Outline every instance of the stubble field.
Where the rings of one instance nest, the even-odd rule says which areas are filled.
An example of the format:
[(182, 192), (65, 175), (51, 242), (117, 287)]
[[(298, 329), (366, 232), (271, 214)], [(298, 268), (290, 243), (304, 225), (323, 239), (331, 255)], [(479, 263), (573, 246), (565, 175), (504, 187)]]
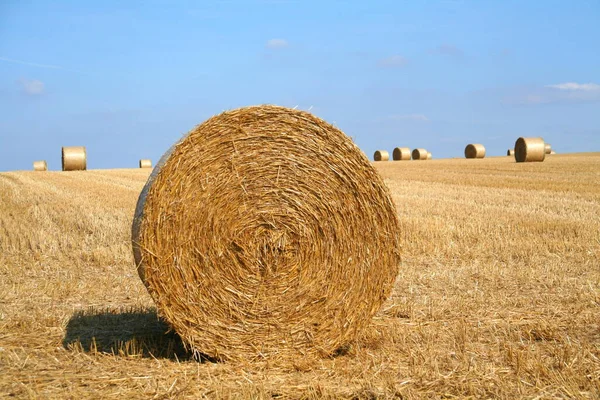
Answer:
[(403, 260), (393, 295), (361, 337), (345, 354), (311, 363), (301, 359), (292, 367), (263, 364), (216, 363), (191, 359), (177, 339), (158, 318), (151, 299), (137, 274), (131, 253), (130, 230), (136, 200), (149, 174), (149, 170), (98, 170), (82, 172), (0, 172), (0, 397), (38, 398), (456, 398), (600, 398), (600, 153), (549, 156), (544, 163), (516, 164), (511, 157), (376, 163), (392, 193), (400, 219)]

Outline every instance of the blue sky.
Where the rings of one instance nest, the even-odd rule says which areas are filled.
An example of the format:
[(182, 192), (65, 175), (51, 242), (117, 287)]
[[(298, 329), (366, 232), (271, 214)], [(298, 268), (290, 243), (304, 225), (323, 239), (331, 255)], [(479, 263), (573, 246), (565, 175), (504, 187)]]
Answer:
[(371, 159), (375, 149), (392, 150), (395, 146), (426, 147), (437, 158), (462, 157), (466, 143), (482, 142), (490, 155), (503, 155), (519, 136), (542, 136), (559, 152), (600, 151), (600, 1), (287, 1), (283, 0), (227, 1), (48, 1), (0, 0), (0, 171), (31, 169), (33, 160), (46, 159), (50, 169), (60, 169), (60, 147), (64, 145), (86, 145), (89, 168), (136, 167), (139, 158), (151, 158), (154, 162), (181, 136), (203, 120), (224, 110), (249, 105), (269, 103), (308, 110), (345, 131)]

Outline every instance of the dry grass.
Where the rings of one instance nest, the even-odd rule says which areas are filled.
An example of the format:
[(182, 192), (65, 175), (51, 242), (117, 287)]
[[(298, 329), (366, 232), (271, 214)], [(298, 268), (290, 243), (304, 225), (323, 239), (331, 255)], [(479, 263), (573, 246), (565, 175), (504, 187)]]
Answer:
[(509, 157), (490, 157), (473, 164), (467, 160), (435, 160), (428, 163), (375, 163), (393, 194), (402, 226), (403, 265), (391, 298), (364, 336), (338, 356), (312, 363), (300, 361), (291, 369), (272, 368), (267, 364), (197, 362), (181, 349), (181, 343), (174, 334), (164, 335), (165, 325), (157, 320), (152, 302), (135, 270), (129, 241), (134, 205), (150, 170), (121, 170), (39, 174), (28, 172), (0, 173), (0, 393), (21, 398), (250, 398), (538, 398), (598, 398), (600, 394), (600, 153), (580, 155), (556, 155), (541, 163), (516, 163)]

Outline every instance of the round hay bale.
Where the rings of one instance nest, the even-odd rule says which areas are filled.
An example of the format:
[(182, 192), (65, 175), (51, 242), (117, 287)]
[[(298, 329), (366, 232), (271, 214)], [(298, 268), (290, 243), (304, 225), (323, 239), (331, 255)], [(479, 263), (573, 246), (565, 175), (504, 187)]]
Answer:
[(410, 160), (411, 158), (411, 150), (405, 147), (401, 148), (397, 147), (393, 149), (393, 160), (399, 161), (400, 160)]
[(549, 143), (545, 143), (545, 154), (551, 154), (552, 150), (551, 145)]
[(425, 159), (430, 160), (432, 159), (432, 153), (430, 152), (427, 153), (427, 158)]
[(557, 153), (553, 150), (550, 150), (552, 151), (548, 154), (554, 155)]
[(288, 359), (299, 356), (327, 356), (356, 338), (390, 294), (400, 264), (398, 216), (387, 187), (361, 150), (339, 129), (306, 112), (281, 107), (264, 105), (227, 111), (198, 125), (170, 149), (159, 161), (139, 197), (132, 227), (132, 242), (138, 272), (162, 316), (181, 337), (186, 346), (199, 353), (224, 360)]
[(428, 156), (428, 151), (425, 149), (421, 148), (417, 148), (412, 151), (412, 159), (415, 160), (426, 160)]
[(508, 149), (507, 152), (507, 156), (514, 156), (514, 149)]
[(525, 162), (544, 161), (545, 157), (545, 144), (543, 139), (538, 137), (534, 138), (525, 138), (521, 137), (516, 140), (515, 146), (515, 160), (518, 162)]
[(86, 148), (83, 146), (74, 146), (70, 147), (62, 147), (62, 171), (70, 171), (87, 170), (87, 159)]
[(40, 160), (38, 161), (34, 161), (33, 164), (33, 170), (36, 171), (47, 171), (47, 162), (44, 160)]
[(140, 159), (139, 162), (139, 168), (152, 168), (152, 161), (149, 159)]
[(376, 150), (374, 154), (374, 161), (388, 161), (389, 159), (389, 155), (388, 151), (384, 150)]
[(480, 159), (484, 158), (486, 153), (485, 147), (481, 144), (468, 144), (465, 149), (464, 152), (466, 158), (469, 159), (476, 159), (474, 158)]

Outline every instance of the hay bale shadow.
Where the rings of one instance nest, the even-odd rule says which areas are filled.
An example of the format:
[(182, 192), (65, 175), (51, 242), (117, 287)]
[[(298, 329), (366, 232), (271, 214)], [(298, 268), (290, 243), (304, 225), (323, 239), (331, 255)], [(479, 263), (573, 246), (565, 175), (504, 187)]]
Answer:
[(215, 361), (201, 355), (186, 350), (180, 337), (174, 332), (170, 330), (168, 324), (159, 318), (155, 309), (111, 309), (99, 310), (93, 309), (77, 311), (67, 323), (63, 346), (68, 349), (94, 353), (106, 353), (121, 356), (163, 358), (179, 360)]

